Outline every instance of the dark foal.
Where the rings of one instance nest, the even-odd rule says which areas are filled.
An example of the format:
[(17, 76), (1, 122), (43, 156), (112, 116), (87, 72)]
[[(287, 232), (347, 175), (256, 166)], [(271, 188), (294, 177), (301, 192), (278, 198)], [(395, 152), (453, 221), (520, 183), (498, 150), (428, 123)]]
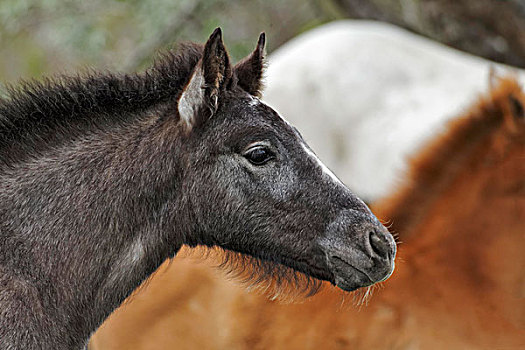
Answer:
[(280, 281), (306, 275), (314, 281), (310, 287), (315, 290), (319, 280), (326, 280), (349, 291), (387, 279), (394, 269), (395, 243), (391, 236), (360, 199), (351, 193), (316, 157), (295, 129), (258, 98), (263, 70), (264, 34), (260, 37), (256, 51), (232, 68), (218, 28), (203, 48), (193, 44), (184, 46), (175, 54), (168, 55), (146, 73), (118, 76), (109, 74), (67, 78), (31, 83), (12, 91), (10, 99), (0, 103), (0, 349), (69, 349), (82, 347), (90, 335), (125, 298), (167, 258), (175, 255), (182, 245), (218, 247), (242, 254), (255, 264), (260, 279), (275, 278)]

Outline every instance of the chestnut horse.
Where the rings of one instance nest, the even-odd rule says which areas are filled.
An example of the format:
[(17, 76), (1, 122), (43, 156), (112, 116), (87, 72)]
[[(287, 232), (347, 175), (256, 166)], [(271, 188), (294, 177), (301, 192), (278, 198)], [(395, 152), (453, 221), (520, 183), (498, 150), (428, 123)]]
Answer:
[(392, 228), (401, 234), (400, 256), (404, 261), (399, 264), (398, 271), (370, 301), (368, 306), (360, 309), (341, 307), (342, 293), (328, 289), (301, 304), (283, 305), (249, 293), (222, 278), (204, 264), (196, 266), (191, 262), (178, 259), (158, 275), (126, 305), (115, 312), (94, 336), (92, 344), (94, 349), (204, 348), (215, 349), (406, 349), (524, 348), (525, 342), (525, 256), (524, 252), (525, 213), (525, 95), (514, 80), (503, 80), (487, 97), (483, 98), (464, 115), (449, 125), (449, 130), (426, 147), (412, 162), (410, 178), (398, 193), (376, 206), (378, 212), (392, 223)]

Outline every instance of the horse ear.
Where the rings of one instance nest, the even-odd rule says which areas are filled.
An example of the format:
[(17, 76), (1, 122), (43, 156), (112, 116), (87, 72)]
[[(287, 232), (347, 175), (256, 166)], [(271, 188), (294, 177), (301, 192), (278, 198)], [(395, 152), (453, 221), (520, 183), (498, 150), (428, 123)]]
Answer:
[(183, 90), (178, 102), (178, 110), (181, 122), (189, 130), (213, 115), (217, 109), (221, 92), (225, 87), (232, 74), (229, 57), (222, 40), (222, 33), (220, 28), (216, 28), (204, 46), (203, 56), (197, 64), (189, 81)]
[(265, 34), (264, 32), (260, 34), (257, 45), (254, 51), (248, 56), (236, 65), (234, 69), (238, 80), (237, 84), (243, 89), (254, 96), (260, 97), (262, 86), (262, 78), (265, 64), (264, 60)]

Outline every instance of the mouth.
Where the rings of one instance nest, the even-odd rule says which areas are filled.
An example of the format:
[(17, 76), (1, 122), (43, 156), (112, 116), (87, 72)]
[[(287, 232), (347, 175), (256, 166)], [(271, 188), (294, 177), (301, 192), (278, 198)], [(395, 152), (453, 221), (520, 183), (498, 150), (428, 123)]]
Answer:
[(334, 285), (347, 292), (351, 292), (361, 288), (368, 287), (376, 283), (382, 282), (388, 279), (392, 274), (394, 270), (394, 262), (392, 261), (389, 265), (370, 272), (366, 272), (353, 264), (338, 256), (333, 255), (328, 258), (325, 257), (325, 263), (320, 266), (316, 266), (310, 262), (304, 261), (290, 260), (286, 258), (279, 259), (279, 263), (286, 267), (317, 280), (326, 281)]
[(379, 281), (374, 281), (368, 274), (342, 259), (336, 256), (329, 257), (329, 265), (331, 266), (332, 272), (335, 277), (335, 285), (345, 291), (349, 292), (365, 287), (372, 285)]
[[(351, 292), (360, 288), (364, 288), (385, 280), (392, 274), (394, 266), (393, 261), (388, 264), (374, 264), (370, 266), (370, 271), (360, 268), (338, 255), (322, 253), (311, 259), (293, 259), (281, 256), (260, 256), (244, 253), (240, 253), (247, 259), (241, 264), (232, 264), (236, 266), (243, 265), (249, 261), (253, 269), (249, 276), (239, 275), (244, 282), (261, 282), (267, 280), (276, 280), (278, 285), (291, 286), (308, 296), (315, 295), (321, 286), (320, 281), (326, 281), (346, 292)], [(298, 277), (297, 272), (307, 278)]]
[(285, 259), (280, 259), (279, 263), (291, 269), (316, 279), (323, 281), (327, 281), (335, 285), (335, 276), (331, 270), (326, 266), (315, 266), (309, 262), (293, 260), (284, 258)]

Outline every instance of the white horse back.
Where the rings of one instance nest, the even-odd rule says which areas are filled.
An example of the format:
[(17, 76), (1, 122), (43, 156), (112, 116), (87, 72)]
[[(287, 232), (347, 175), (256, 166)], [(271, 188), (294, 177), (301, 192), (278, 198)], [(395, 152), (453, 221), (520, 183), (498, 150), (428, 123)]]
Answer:
[(455, 50), (391, 25), (369, 21), (346, 20), (331, 23), (308, 32), (290, 41), (271, 55), (267, 75), (267, 88), (263, 99), (297, 127), (322, 160), (358, 195), (369, 201), (375, 200), (391, 192), (403, 176), (408, 158), (430, 137), (442, 131), (447, 120), (460, 115), (480, 93), (487, 92), (491, 67), (501, 74), (518, 74), (525, 82), (525, 74), (521, 71)]

